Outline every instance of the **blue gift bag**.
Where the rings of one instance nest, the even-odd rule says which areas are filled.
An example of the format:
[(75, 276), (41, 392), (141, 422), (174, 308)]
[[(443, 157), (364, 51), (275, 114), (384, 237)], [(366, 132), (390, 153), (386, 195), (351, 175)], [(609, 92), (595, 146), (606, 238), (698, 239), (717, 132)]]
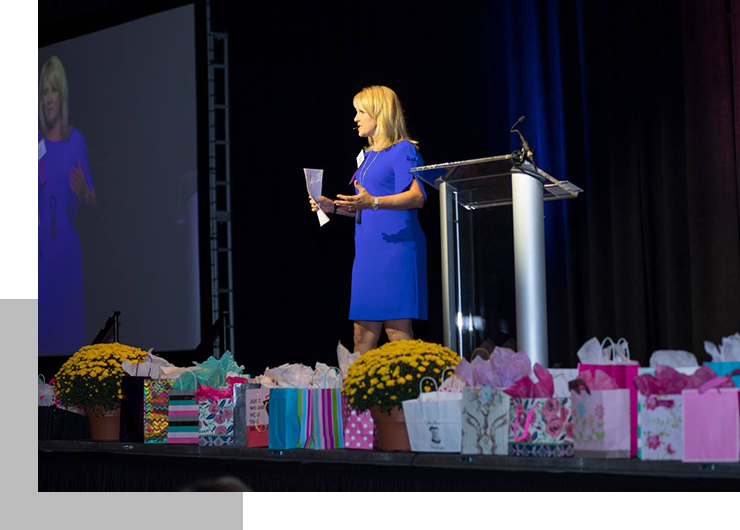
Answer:
[[(715, 372), (717, 376), (722, 376), (729, 375), (733, 370), (740, 369), (740, 362), (716, 362), (713, 361), (704, 363), (704, 364), (708, 366)], [(732, 376), (732, 381), (736, 387), (740, 387), (740, 375)]]
[(269, 415), (269, 449), (300, 449), (307, 448), (310, 439), (312, 415), (312, 407), (310, 389), (275, 388), (270, 390)]

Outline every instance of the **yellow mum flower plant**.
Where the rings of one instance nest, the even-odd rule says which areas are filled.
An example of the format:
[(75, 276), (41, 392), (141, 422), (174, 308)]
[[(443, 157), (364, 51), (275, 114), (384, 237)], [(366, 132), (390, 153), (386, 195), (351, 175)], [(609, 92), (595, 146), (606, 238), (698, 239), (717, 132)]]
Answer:
[[(433, 365), (440, 368), (440, 373), (430, 374), (441, 384), (443, 371), (448, 368), (453, 369), (459, 363), (460, 355), (441, 345), (418, 340), (406, 340), (387, 343), (360, 356), (349, 368), (344, 384), (344, 391), (353, 407), (362, 412), (377, 404), (382, 412), (388, 413), (395, 407), (399, 407), (402, 401), (417, 398), (420, 392), (419, 379), (415, 375), (426, 370), (425, 366)], [(381, 374), (381, 381), (378, 381), (377, 374)]]
[(134, 347), (118, 343), (100, 343), (83, 347), (68, 359), (56, 374), (53, 385), (60, 402), (65, 405), (75, 407), (81, 407), (86, 410), (98, 406), (110, 412), (119, 406), (121, 394), (120, 390), (121, 382), (124, 372), (121, 365), (124, 360), (134, 363), (142, 361), (146, 355), (145, 351)]

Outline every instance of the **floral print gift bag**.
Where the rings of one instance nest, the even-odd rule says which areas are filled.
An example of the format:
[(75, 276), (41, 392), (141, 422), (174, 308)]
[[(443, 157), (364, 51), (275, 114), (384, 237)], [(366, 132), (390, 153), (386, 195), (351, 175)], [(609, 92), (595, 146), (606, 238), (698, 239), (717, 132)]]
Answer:
[(684, 456), (684, 446), (683, 403), (682, 390), (699, 388), (702, 384), (715, 378), (715, 373), (705, 365), (689, 376), (667, 366), (658, 366), (653, 374), (642, 374), (635, 378), (634, 382), (638, 392), (638, 458), (642, 460), (682, 460)]
[(596, 370), (594, 377), (590, 372), (581, 373), (582, 378), (570, 382), (573, 423), (574, 456), (585, 458), (605, 458), (609, 459), (630, 458), (631, 432), (630, 391), (626, 389), (619, 389), (616, 381), (601, 370)]
[(516, 384), (505, 391), (511, 398), (509, 413), (509, 455), (532, 457), (574, 457), (573, 434), (573, 418), (570, 398), (553, 398), (554, 386), (553, 379), (547, 369), (536, 363), (533, 371), (540, 381), (534, 383), (529, 376), (519, 380)]
[(234, 442), (234, 410), (233, 391), (231, 387), (224, 390), (219, 390), (209, 387), (202, 386), (194, 393), (199, 409), (199, 446), (231, 446)]

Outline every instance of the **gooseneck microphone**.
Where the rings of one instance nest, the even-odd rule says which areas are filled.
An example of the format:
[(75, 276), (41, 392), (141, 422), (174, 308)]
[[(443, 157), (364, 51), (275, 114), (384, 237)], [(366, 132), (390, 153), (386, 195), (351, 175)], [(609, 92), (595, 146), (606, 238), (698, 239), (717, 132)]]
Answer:
[(510, 128), (510, 132), (517, 133), (521, 141), (522, 149), (513, 152), (514, 158), (518, 164), (522, 164), (528, 158), (536, 168), (533, 157), (534, 153), (529, 144), (520, 131), (516, 127), (525, 120), (526, 116), (522, 115)]

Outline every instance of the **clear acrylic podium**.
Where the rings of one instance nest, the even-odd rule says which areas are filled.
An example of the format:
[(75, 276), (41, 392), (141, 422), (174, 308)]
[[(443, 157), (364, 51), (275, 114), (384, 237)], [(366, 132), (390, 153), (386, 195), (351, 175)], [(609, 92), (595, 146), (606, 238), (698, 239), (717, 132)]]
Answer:
[[(575, 198), (583, 190), (567, 181), (559, 181), (527, 161), (521, 162), (514, 154), (417, 167), (410, 172), (440, 191), (440, 210), (442, 265), (443, 319), (445, 345), (462, 355), (468, 356), (476, 346), (482, 335), (475, 333), (484, 326), (483, 319), (476, 308), (481, 306), (481, 302), (472, 303), (476, 296), (471, 264), (475, 262), (476, 247), (491, 245), (493, 241), (480, 241), (464, 226), (483, 214), (478, 212), (496, 207), (511, 205), (513, 213), (514, 271), (517, 341), (518, 350), (525, 350), (532, 361), (548, 367), (545, 271), (544, 210), (543, 201)], [(477, 275), (487, 274), (483, 262)]]

